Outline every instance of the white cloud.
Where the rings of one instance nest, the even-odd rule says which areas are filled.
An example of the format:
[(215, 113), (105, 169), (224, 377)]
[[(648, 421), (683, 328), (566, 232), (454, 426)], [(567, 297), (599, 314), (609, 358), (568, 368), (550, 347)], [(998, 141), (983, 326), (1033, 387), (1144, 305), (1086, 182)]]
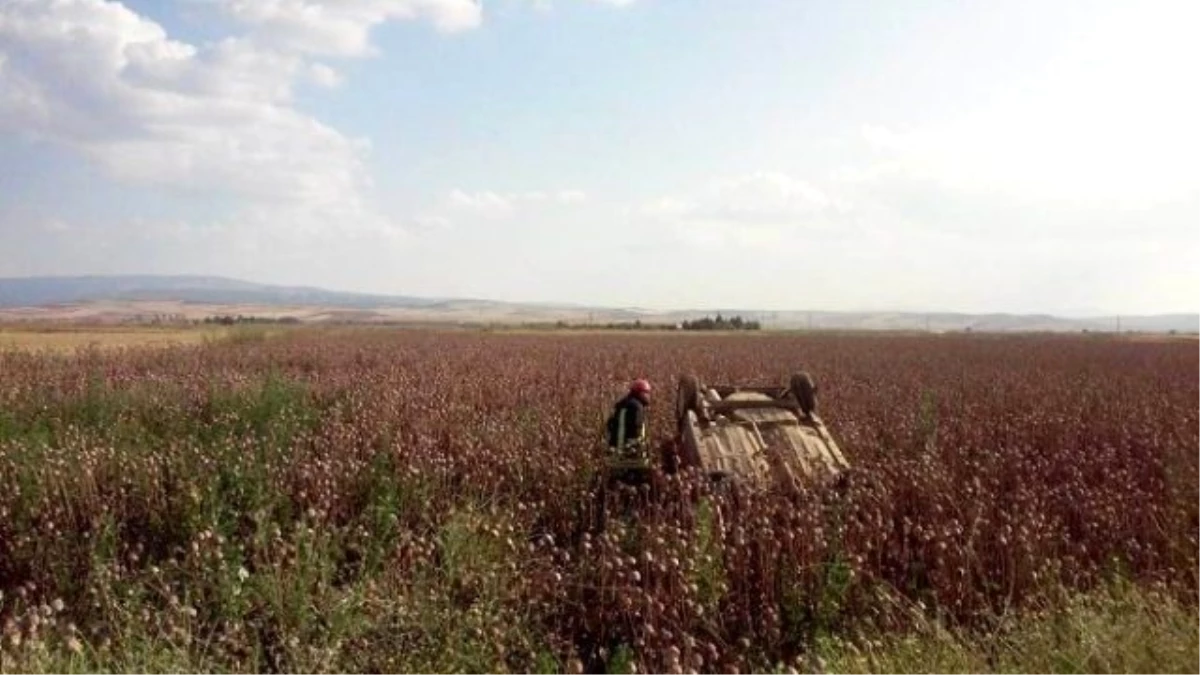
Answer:
[(764, 232), (803, 226), (817, 226), (829, 217), (848, 210), (848, 205), (808, 181), (777, 172), (757, 172), (711, 180), (700, 189), (677, 195), (661, 197), (645, 205), (641, 210), (642, 215), (683, 223), (685, 227), (693, 228), (699, 223), (706, 223), (718, 231), (725, 228), (732, 232)]
[(456, 189), (451, 191), (431, 213), (423, 214), (422, 218), (435, 219), (443, 223), (464, 217), (475, 217), (489, 219), (508, 218), (522, 209), (579, 204), (586, 200), (586, 194), (578, 190), (507, 192), (484, 191), (470, 192)]
[(732, 245), (749, 248), (767, 248), (775, 246), (800, 232), (830, 231), (850, 208), (844, 200), (835, 198), (811, 182), (780, 172), (760, 171), (742, 175), (714, 178), (703, 186), (683, 193), (663, 196), (648, 202), (638, 209), (639, 215), (665, 224), (675, 231), (680, 241), (696, 247), (718, 247)]
[(366, 146), (295, 110), (288, 102), (300, 61), (242, 40), (228, 39), (203, 48), (170, 39), (162, 28), (120, 4), (98, 0), (8, 0), (0, 5), (0, 128), (70, 147), (95, 161), (118, 179), (141, 185), (226, 191), (238, 196), (319, 205), (360, 202), (368, 181), (362, 160)]
[[(360, 217), (364, 214), (311, 213), (299, 207), (252, 208), (232, 218), (200, 223), (189, 220), (151, 218), (142, 216), (69, 224), (51, 220), (42, 227), (0, 228), (0, 250), (29, 251), (30, 256), (0, 256), (0, 275), (99, 273), (103, 274), (177, 274), (181, 273), (218, 274), (284, 283), (312, 283), (316, 278), (325, 286), (354, 287), (368, 281), (379, 283), (395, 272), (395, 260), (411, 247), (410, 235), (368, 218), (338, 228), (342, 217)], [(8, 215), (0, 204), (0, 219)]]
[(341, 85), (342, 79), (338, 72), (325, 64), (315, 63), (310, 66), (309, 73), (309, 77), (314, 83), (327, 88), (334, 88)]
[(251, 27), (253, 37), (258, 42), (288, 51), (336, 56), (364, 56), (375, 53), (369, 41), (372, 28), (390, 20), (429, 19), (442, 32), (454, 32), (476, 27), (482, 19), (482, 6), (480, 0), (214, 0), (234, 19)]
[(470, 193), (459, 190), (453, 190), (447, 200), (447, 208), (452, 211), (488, 217), (498, 217), (510, 214), (513, 209), (513, 201), (512, 197), (489, 191)]
[[(639, 0), (588, 0), (595, 4), (612, 6), (618, 8), (624, 8), (632, 5)], [(541, 11), (547, 11), (552, 10), (556, 0), (525, 0), (534, 10)]]
[(834, 203), (826, 194), (808, 182), (778, 172), (758, 172), (752, 174), (716, 181), (713, 186), (713, 202), (717, 214), (735, 219), (759, 220), (784, 219), (796, 216), (806, 216), (831, 207)]
[(882, 126), (869, 124), (861, 127), (860, 134), (863, 140), (873, 149), (888, 151), (904, 150), (907, 146), (906, 137)]
[(1192, 34), (1200, 14), (1195, 3), (1179, 3), (1169, 11), (1134, 4), (1098, 9), (1094, 18), (1018, 88), (998, 90), (977, 105), (955, 110), (953, 115), (902, 130), (872, 124), (861, 128), (861, 140), (878, 155), (874, 164), (843, 170), (841, 178), (872, 181), (885, 177), (928, 184), (961, 194), (1092, 208), (1139, 209), (1200, 194), (1200, 172), (1195, 161), (1200, 154), (1200, 90), (1190, 85), (1200, 49)]
[[(102, 0), (0, 0), (0, 130), (64, 146), (88, 158), (117, 180), (145, 187), (220, 192), (244, 201), (243, 227), (254, 227), (294, 215), (285, 211), (297, 204), (305, 214), (322, 214), (334, 230), (352, 223), (371, 230), (385, 221), (369, 205), (370, 178), (365, 165), (368, 141), (349, 137), (292, 107), (293, 88), (303, 79), (323, 87), (338, 87), (341, 76), (327, 64), (304, 62), (308, 54), (363, 55), (369, 28), (389, 19), (427, 18), (446, 31), (467, 28), (478, 22), (478, 6), (470, 0), (371, 1), (219, 0), (233, 16), (251, 26), (251, 34), (196, 46), (170, 37), (162, 26), (117, 2)], [(272, 218), (261, 213), (268, 206), (280, 215)], [(315, 227), (318, 223), (310, 217), (302, 220)]]
[(661, 197), (647, 205), (646, 212), (653, 215), (736, 224), (790, 224), (826, 211), (846, 208), (812, 183), (783, 173), (762, 171), (743, 175), (714, 179), (701, 189), (686, 194)]
[[(111, 178), (150, 190), (214, 191), (234, 200), (224, 216), (205, 222), (138, 217), (65, 222), (54, 217), (44, 226), (0, 228), (0, 249), (55, 251), (51, 257), (5, 263), (11, 272), (131, 271), (209, 271), (238, 275), (280, 274), (317, 275), (327, 283), (353, 284), (372, 274), (379, 283), (397, 272), (388, 264), (414, 243), (410, 236), (374, 206), (366, 160), (369, 142), (349, 137), (293, 107), (293, 87), (302, 82), (335, 88), (342, 78), (329, 64), (309, 60), (313, 55), (362, 56), (370, 27), (389, 19), (426, 17), (445, 31), (468, 27), (477, 20), (478, 6), (471, 2), (229, 2), (228, 7), (251, 28), (248, 34), (197, 45), (171, 38), (163, 27), (118, 2), (99, 0), (0, 0), (0, 131), (63, 147), (89, 159)], [(418, 214), (405, 225), (429, 235), (448, 228), (462, 218), (489, 219), (529, 209), (563, 208), (586, 199), (579, 190), (536, 192), (452, 192), (434, 213)], [(381, 264), (369, 274), (346, 260), (370, 259)], [(0, 214), (0, 223), (30, 222), (19, 211)], [(303, 40), (305, 26), (312, 29), (312, 43)]]
[(552, 201), (561, 204), (577, 204), (587, 201), (587, 195), (584, 191), (576, 189), (568, 189), (550, 193), (547, 198)]

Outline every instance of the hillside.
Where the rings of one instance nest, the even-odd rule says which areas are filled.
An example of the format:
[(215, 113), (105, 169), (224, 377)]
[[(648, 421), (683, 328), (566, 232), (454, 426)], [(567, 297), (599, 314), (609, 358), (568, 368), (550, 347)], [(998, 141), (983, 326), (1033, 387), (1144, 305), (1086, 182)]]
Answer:
[[(128, 276), (101, 276), (0, 278), (0, 320), (133, 322), (154, 317), (195, 320), (216, 315), (291, 317), (307, 322), (376, 322), (523, 323), (566, 322), (572, 324), (599, 324), (636, 321), (674, 324), (718, 313), (714, 310), (653, 311), (630, 308), (573, 306), (566, 304), (524, 303), (461, 298), (431, 298), (332, 291), (315, 287), (270, 285), (214, 276)], [(725, 315), (757, 320), (767, 329), (1022, 332), (1122, 331), (1195, 333), (1200, 330), (1200, 314), (1074, 317), (1044, 315), (888, 312), (772, 311), (733, 308), (719, 311)]]
[(333, 291), (312, 287), (268, 285), (215, 276), (174, 276), (131, 275), (123, 276), (33, 277), (0, 279), (0, 307), (27, 307), (114, 300), (137, 301), (171, 300), (183, 302), (219, 304), (307, 305), (350, 307), (418, 306), (432, 304), (434, 300), (397, 296), (384, 296)]

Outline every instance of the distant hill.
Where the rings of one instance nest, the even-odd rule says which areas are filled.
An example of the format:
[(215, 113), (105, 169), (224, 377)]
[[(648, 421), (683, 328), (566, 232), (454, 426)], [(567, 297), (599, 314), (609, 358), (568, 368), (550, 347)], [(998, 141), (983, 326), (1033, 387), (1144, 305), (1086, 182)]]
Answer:
[(268, 285), (215, 276), (172, 276), (130, 275), (123, 276), (36, 277), (0, 279), (0, 307), (25, 307), (79, 303), (103, 300), (143, 301), (160, 300), (213, 304), (254, 304), (367, 308), (374, 307), (416, 307), (437, 304), (436, 300), (399, 296), (388, 296), (330, 291), (318, 288)]
[(966, 331), (991, 332), (1078, 332), (1086, 330), (1097, 332), (1131, 331), (1138, 332), (1169, 332), (1194, 333), (1200, 331), (1200, 314), (1180, 314), (1117, 316), (1100, 316), (1071, 318), (1044, 314), (1008, 314), (1000, 313), (978, 314), (956, 313), (878, 312), (815, 312), (744, 312), (743, 316), (756, 318), (776, 329), (833, 329), (954, 332)]
[[(131, 275), (99, 276), (0, 278), (0, 320), (135, 320), (150, 315), (170, 315), (191, 318), (225, 314), (291, 316), (304, 321), (401, 321), (469, 323), (531, 323), (564, 321), (575, 325), (632, 322), (677, 324), (719, 313), (715, 310), (652, 311), (633, 308), (590, 307), (565, 304), (503, 302), (460, 298), (431, 298), (332, 291), (314, 287), (269, 285), (215, 276), (175, 276)], [(1045, 331), (1051, 332), (1114, 331), (1200, 333), (1200, 314), (1073, 317), (1044, 315), (889, 312), (770, 311), (750, 309), (719, 310), (725, 316), (758, 321), (767, 329), (1020, 332)]]

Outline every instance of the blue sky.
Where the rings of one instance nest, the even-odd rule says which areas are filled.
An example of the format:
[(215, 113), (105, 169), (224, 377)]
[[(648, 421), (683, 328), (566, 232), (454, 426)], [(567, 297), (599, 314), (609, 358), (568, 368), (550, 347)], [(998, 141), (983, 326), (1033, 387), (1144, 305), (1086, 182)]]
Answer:
[(0, 274), (197, 273), (361, 291), (666, 308), (859, 309), (1136, 313), (1196, 311), (1200, 245), (1200, 95), (1193, 84), (1200, 13), (1194, 2), (911, 2), (600, 0), (0, 0)]

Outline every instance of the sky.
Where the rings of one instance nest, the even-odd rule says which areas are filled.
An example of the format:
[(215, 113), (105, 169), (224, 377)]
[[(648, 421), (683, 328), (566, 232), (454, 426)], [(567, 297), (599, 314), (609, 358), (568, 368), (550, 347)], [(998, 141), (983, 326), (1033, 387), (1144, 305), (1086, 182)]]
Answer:
[(365, 292), (650, 308), (1100, 313), (1197, 312), (1200, 274), (1200, 2), (780, 0), (0, 0), (0, 276), (104, 274), (201, 274)]

